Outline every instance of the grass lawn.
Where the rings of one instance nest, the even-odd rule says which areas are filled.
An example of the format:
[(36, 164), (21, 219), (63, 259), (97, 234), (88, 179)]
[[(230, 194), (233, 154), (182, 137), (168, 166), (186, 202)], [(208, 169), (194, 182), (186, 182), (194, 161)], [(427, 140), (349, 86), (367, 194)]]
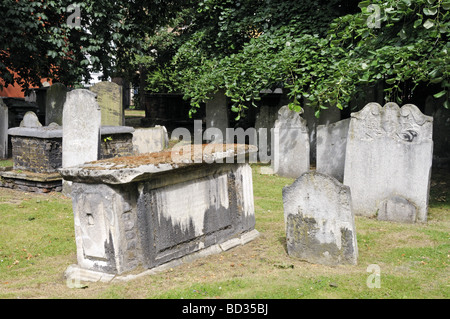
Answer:
[[(270, 175), (260, 175), (260, 165), (253, 165), (256, 229), (262, 234), (259, 238), (245, 246), (237, 247), (222, 254), (211, 256), (150, 276), (143, 277), (126, 283), (88, 283), (84, 289), (69, 289), (63, 275), (68, 265), (76, 263), (76, 251), (71, 200), (58, 193), (44, 195), (32, 194), (0, 188), (0, 298), (216, 298), (307, 298), (382, 298), (386, 299), (409, 298), (450, 298), (449, 268), (450, 260), (450, 173), (434, 170), (431, 188), (428, 223), (411, 225), (378, 221), (370, 218), (356, 217), (357, 236), (359, 252), (358, 265), (331, 267), (311, 264), (289, 257), (286, 252), (282, 198), (281, 193), (284, 186), (291, 184), (293, 180)], [(367, 281), (372, 282), (373, 273), (366, 270), (373, 264), (380, 268), (380, 288), (368, 288)]]

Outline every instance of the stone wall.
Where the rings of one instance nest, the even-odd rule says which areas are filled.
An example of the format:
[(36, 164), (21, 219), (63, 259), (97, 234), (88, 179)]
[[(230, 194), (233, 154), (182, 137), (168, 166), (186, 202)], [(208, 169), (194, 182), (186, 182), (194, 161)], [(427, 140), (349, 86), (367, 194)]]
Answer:
[(56, 170), (62, 166), (62, 145), (61, 138), (52, 138), (46, 139), (34, 137), (12, 136), (11, 140), (13, 147), (12, 155), (13, 157), (15, 170), (25, 170), (40, 173), (53, 173), (58, 171)]

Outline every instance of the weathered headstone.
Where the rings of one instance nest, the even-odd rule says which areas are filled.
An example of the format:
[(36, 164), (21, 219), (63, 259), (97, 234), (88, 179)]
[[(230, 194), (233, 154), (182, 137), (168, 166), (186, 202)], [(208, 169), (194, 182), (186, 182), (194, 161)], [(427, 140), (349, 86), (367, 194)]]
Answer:
[(46, 95), (46, 104), (45, 109), (46, 113), (45, 118), (45, 125), (47, 126), (53, 122), (59, 125), (62, 125), (62, 119), (63, 109), (66, 98), (67, 92), (67, 88), (61, 83), (55, 83), (47, 90)]
[(137, 128), (133, 133), (133, 150), (135, 154), (140, 154), (147, 153), (158, 152), (162, 150), (168, 146), (168, 134), (166, 129), (163, 125), (150, 128)]
[(123, 103), (122, 96), (122, 87), (115, 83), (111, 82), (100, 82), (90, 87), (91, 91), (97, 94), (97, 101), (100, 107), (101, 111), (101, 126), (120, 126), (124, 125), (124, 113), (122, 103)]
[(301, 118), (299, 113), (292, 110), (286, 105), (281, 108), (278, 113), (278, 118), (274, 125), (272, 145), (272, 167), (275, 174), (285, 177), (296, 178), (310, 169), (310, 151), (308, 130), (305, 119)]
[(345, 163), (344, 184), (350, 186), (352, 192), (353, 206), (356, 215), (373, 216), (384, 209), (383, 215), (394, 221), (404, 221), (404, 217), (400, 216), (394, 212), (399, 211), (399, 203), (404, 203), (405, 209), (411, 210), (411, 205), (416, 206), (415, 221), (426, 222), (427, 217), (429, 190), (433, 150), (433, 142), (432, 138), (433, 124), (433, 118), (423, 115), (417, 107), (411, 104), (404, 105), (401, 109), (396, 103), (388, 103), (383, 107), (377, 103), (370, 103), (357, 113), (352, 113), (348, 136)]
[(316, 154), (316, 171), (332, 176), (342, 183), (344, 176), (346, 145), (349, 125), (350, 123), (350, 119), (346, 119), (335, 123), (327, 125), (319, 125), (317, 128), (317, 136), (316, 145), (317, 149)]
[(9, 120), (8, 113), (8, 108), (5, 103), (4, 103), (2, 98), (0, 98), (0, 159), (6, 159), (8, 156), (8, 118)]
[(287, 241), (288, 255), (313, 263), (328, 265), (357, 264), (358, 251), (354, 218), (352, 210), (350, 188), (343, 185), (331, 176), (312, 171), (302, 175), (291, 185), (283, 188), (283, 202)]
[(219, 134), (212, 139), (212, 142), (217, 143), (222, 143), (226, 141), (226, 130), (229, 126), (228, 112), (227, 103), (227, 98), (222, 90), (214, 94), (210, 100), (206, 101), (206, 129), (215, 128)]
[(42, 127), (42, 125), (39, 121), (39, 120), (37, 116), (34, 112), (30, 111), (26, 112), (20, 124), (20, 127), (35, 128)]
[(63, 139), (62, 152), (63, 156), (62, 163), (63, 167), (69, 167), (83, 164), (86, 162), (98, 160), (98, 155), (100, 135), (101, 112), (94, 93), (85, 89), (77, 89), (68, 93), (64, 107), (63, 114)]

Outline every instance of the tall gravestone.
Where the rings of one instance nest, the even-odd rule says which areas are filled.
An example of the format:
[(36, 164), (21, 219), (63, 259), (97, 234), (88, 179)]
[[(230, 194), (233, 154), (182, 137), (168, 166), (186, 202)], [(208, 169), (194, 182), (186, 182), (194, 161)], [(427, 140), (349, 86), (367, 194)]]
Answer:
[(124, 125), (124, 112), (122, 104), (123, 103), (122, 94), (122, 87), (115, 83), (111, 82), (100, 82), (90, 87), (91, 91), (97, 94), (97, 102), (100, 107), (101, 111), (101, 126), (120, 126)]
[(47, 126), (52, 123), (55, 123), (62, 126), (62, 121), (63, 109), (66, 98), (67, 93), (67, 89), (64, 84), (58, 83), (54, 83), (46, 92), (45, 118), (45, 125)]
[(316, 171), (332, 176), (341, 182), (343, 182), (344, 174), (346, 149), (348, 130), (350, 122), (350, 119), (346, 119), (335, 123), (327, 125), (321, 125), (317, 126), (316, 155)]
[(318, 172), (311, 171), (302, 175), (291, 185), (283, 188), (283, 202), (287, 241), (288, 255), (310, 262), (328, 265), (357, 264), (358, 251), (350, 188), (343, 185), (334, 178)]
[(427, 216), (433, 149), (432, 133), (433, 129), (433, 117), (426, 116), (415, 106), (411, 104), (404, 105), (401, 109), (396, 103), (388, 103), (383, 107), (377, 103), (369, 103), (360, 112), (352, 113), (348, 136), (346, 154), (344, 178), (344, 184), (351, 188), (355, 214), (366, 216), (373, 216), (377, 214), (379, 219), (403, 222), (426, 222)]
[(278, 113), (278, 117), (273, 128), (272, 152), (272, 168), (275, 174), (285, 177), (296, 178), (310, 169), (310, 149), (308, 128), (304, 119), (300, 117), (299, 113), (289, 109), (288, 105), (281, 107)]
[(8, 108), (5, 103), (4, 103), (2, 98), (0, 98), (0, 159), (6, 159), (8, 156), (8, 118), (9, 120), (8, 113)]
[(97, 160), (99, 147), (101, 118), (101, 114), (99, 106), (97, 102), (95, 93), (85, 89), (77, 89), (68, 93), (64, 107), (63, 114), (62, 167), (70, 167), (82, 164), (86, 162)]
[(277, 119), (277, 113), (278, 109), (271, 107), (267, 105), (263, 105), (259, 108), (259, 112), (256, 117), (255, 122), (255, 128), (257, 132), (258, 136), (259, 146), (265, 146), (267, 151), (268, 152), (259, 152), (258, 156), (260, 161), (267, 162), (271, 160), (272, 131), (272, 129)]

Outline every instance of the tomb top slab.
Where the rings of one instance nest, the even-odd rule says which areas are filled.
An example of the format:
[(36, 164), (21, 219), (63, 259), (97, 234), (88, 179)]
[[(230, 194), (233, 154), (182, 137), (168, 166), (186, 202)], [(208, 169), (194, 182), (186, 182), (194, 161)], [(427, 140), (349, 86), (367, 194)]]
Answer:
[[(206, 164), (215, 162), (218, 163), (236, 163), (235, 159), (243, 156), (247, 157), (249, 154), (257, 152), (257, 147), (252, 145), (234, 144), (223, 144), (223, 151), (219, 153), (217, 143), (213, 152), (208, 152), (207, 149), (210, 144), (202, 145), (191, 145), (191, 160), (187, 160), (179, 161), (173, 159), (174, 149), (167, 150), (155, 153), (151, 153), (134, 156), (127, 156), (95, 161), (72, 167), (63, 168), (59, 170), (64, 179), (75, 182), (86, 183), (125, 184), (148, 179), (151, 175), (181, 168)], [(203, 152), (198, 151), (195, 146), (203, 146)]]

